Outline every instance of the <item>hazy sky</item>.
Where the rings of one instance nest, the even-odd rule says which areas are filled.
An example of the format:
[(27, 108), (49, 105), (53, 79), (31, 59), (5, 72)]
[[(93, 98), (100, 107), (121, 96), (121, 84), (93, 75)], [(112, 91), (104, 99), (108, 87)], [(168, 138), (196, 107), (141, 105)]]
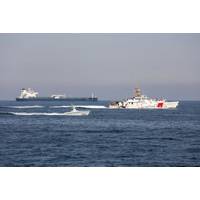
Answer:
[(132, 96), (133, 90), (135, 86), (140, 86), (144, 93), (151, 97), (163, 97), (169, 99), (191, 99), (195, 100), (200, 99), (200, 34), (0, 34), (0, 99), (13, 99), (20, 94), (19, 92), (22, 87), (32, 87), (40, 93), (40, 96), (63, 93), (67, 95), (76, 96), (89, 96), (93, 92), (102, 99), (119, 99)]

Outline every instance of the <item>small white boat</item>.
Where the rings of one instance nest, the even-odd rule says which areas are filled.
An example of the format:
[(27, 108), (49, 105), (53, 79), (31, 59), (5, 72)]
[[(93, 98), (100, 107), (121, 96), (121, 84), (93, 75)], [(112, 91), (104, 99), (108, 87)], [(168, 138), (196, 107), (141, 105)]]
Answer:
[(90, 111), (88, 110), (84, 111), (80, 111), (75, 108), (75, 106), (72, 106), (72, 110), (69, 112), (65, 112), (64, 115), (73, 116), (85, 116), (89, 115)]

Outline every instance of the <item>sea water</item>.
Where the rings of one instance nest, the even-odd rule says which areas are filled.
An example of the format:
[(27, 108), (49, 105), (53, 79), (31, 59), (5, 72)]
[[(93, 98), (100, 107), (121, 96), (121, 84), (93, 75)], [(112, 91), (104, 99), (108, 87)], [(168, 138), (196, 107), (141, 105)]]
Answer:
[[(106, 101), (90, 102), (28, 102), (0, 101), (0, 166), (131, 166), (200, 166), (200, 101), (181, 101), (177, 109), (167, 110), (139, 110), (117, 109), (109, 109), (105, 107), (110, 103)], [(91, 110), (90, 116), (64, 116), (63, 113), (69, 111), (72, 104), (82, 106), (79, 110)]]

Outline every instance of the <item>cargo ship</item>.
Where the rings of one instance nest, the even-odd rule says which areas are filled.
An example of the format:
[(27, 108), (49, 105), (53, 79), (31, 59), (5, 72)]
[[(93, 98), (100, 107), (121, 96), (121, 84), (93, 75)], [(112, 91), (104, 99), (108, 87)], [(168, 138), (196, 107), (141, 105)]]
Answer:
[(49, 97), (40, 97), (38, 92), (34, 91), (33, 89), (29, 88), (28, 89), (22, 88), (21, 91), (20, 96), (16, 98), (16, 101), (98, 101), (98, 97), (96, 97), (93, 93), (91, 97), (69, 97), (65, 95), (57, 94), (59, 95), (52, 95)]
[(135, 92), (132, 98), (128, 98), (128, 99), (122, 101), (118, 101), (112, 102), (109, 106), (109, 108), (113, 109), (116, 108), (135, 109), (173, 109), (177, 107), (179, 103), (179, 101), (167, 101), (164, 99), (153, 99), (148, 97), (144, 95), (142, 95), (140, 88), (135, 88)]

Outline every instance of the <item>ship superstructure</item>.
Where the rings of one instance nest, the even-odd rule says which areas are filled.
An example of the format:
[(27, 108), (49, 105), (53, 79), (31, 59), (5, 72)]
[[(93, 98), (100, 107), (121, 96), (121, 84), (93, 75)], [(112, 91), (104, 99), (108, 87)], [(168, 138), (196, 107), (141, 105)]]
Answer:
[(177, 101), (166, 101), (165, 99), (161, 99), (157, 100), (158, 99), (152, 99), (144, 95), (142, 95), (140, 88), (135, 88), (135, 92), (133, 97), (126, 100), (116, 102), (112, 102), (109, 106), (109, 108), (119, 108), (136, 109), (166, 109), (175, 108), (178, 106), (179, 102)]
[(19, 98), (23, 99), (21, 98), (27, 98), (25, 99), (30, 98), (37, 98), (38, 96), (38, 92), (35, 92), (33, 89), (29, 88), (28, 89), (22, 88), (21, 91), (21, 93), (19, 97)]

